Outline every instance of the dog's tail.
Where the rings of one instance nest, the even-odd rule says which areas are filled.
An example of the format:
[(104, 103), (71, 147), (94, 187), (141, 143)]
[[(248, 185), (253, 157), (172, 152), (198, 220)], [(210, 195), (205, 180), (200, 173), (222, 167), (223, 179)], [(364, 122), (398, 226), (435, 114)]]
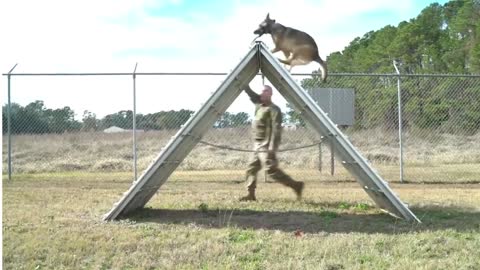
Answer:
[(328, 76), (328, 71), (326, 63), (321, 59), (321, 57), (317, 55), (317, 57), (313, 60), (316, 62), (320, 64), (320, 68), (322, 75), (321, 73), (322, 82), (326, 82), (326, 80)]

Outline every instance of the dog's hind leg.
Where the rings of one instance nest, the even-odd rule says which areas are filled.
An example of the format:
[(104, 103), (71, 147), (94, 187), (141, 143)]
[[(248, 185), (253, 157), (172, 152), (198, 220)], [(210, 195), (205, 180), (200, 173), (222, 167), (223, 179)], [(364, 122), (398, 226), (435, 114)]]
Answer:
[(282, 59), (278, 59), (281, 63), (285, 64), (285, 69), (288, 64), (289, 68), (288, 70), (290, 71), (292, 67), (292, 62), (296, 61), (295, 60), (295, 55), (296, 57), (295, 53), (289, 53), (291, 52), (284, 52), (284, 53), (287, 57), (287, 53), (288, 53), (288, 55), (287, 59), (283, 60)]
[(298, 59), (292, 59), (294, 60), (290, 61), (290, 65), (291, 67), (299, 65), (304, 65), (306, 64), (304, 60)]
[(289, 66), (288, 71), (290, 72), (294, 66), (303, 65), (307, 64), (304, 62), (306, 61), (296, 58), (294, 58), (290, 57), (289, 59), (285, 60), (283, 60), (279, 59), (280, 62), (284, 64)]
[(292, 59), (294, 60), (290, 61), (290, 65), (289, 72), (291, 72), (292, 68), (295, 66), (301, 65), (305, 65), (305, 62), (303, 60), (297, 59)]
[(288, 68), (289, 72), (291, 69), (290, 62), (291, 64), (291, 59), (287, 59), (285, 60), (278, 58), (277, 58), (282, 64), (283, 62), (285, 69), (286, 67), (286, 70), (288, 65), (290, 68)]
[(284, 52), (285, 56), (286, 56), (288, 57), (284, 60), (279, 58), (278, 59), (279, 61), (284, 64), (289, 65), (290, 65), (290, 64), (294, 58), (295, 56), (295, 54), (291, 53), (293, 54), (288, 53), (288, 56), (287, 56), (287, 53)]

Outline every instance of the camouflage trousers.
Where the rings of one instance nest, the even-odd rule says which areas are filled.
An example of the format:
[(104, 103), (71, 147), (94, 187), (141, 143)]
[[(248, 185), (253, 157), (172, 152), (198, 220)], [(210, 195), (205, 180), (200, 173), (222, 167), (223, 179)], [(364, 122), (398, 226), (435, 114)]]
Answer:
[(277, 182), (278, 182), (284, 185), (295, 189), (299, 183), (293, 179), (278, 167), (278, 162), (275, 152), (267, 152), (268, 148), (267, 146), (264, 146), (260, 143), (255, 143), (255, 152), (246, 172), (246, 184), (248, 192), (254, 192), (256, 188), (257, 182), (257, 174), (263, 166), (265, 168), (268, 175)]

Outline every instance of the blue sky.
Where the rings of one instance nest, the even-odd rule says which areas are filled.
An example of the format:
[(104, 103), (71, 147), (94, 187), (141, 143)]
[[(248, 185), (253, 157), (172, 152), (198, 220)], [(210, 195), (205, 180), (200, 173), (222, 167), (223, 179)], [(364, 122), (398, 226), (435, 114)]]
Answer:
[[(17, 0), (1, 2), (0, 7), (0, 22), (3, 40), (0, 44), (2, 74), (7, 72), (17, 62), (16, 72), (131, 72), (138, 61), (138, 72), (229, 72), (247, 52), (254, 37), (253, 31), (268, 12), (279, 23), (306, 31), (316, 39), (322, 58), (335, 51), (341, 51), (353, 39), (371, 30), (377, 30), (389, 24), (395, 26), (418, 15), (422, 9), (435, 2), (442, 4), (448, 1), (406, 0), (340, 0), (254, 1), (134, 0), (91, 0), (77, 1), (55, 0)], [(82, 110), (89, 110), (101, 115), (131, 108), (131, 78), (58, 78), (42, 78), (22, 77), (12, 80), (12, 101), (24, 105), (37, 99), (44, 100), (47, 107), (52, 108), (70, 106), (81, 116)], [(144, 113), (180, 108), (198, 108), (219, 85), (223, 78), (151, 78), (139, 77), (137, 85), (139, 95), (138, 104), (139, 112)], [(246, 98), (242, 96), (234, 105), (236, 111), (248, 111)], [(313, 64), (296, 68), (292, 72), (310, 72), (318, 67)], [(2, 98), (5, 104), (7, 82), (2, 75)], [(273, 46), (270, 37), (265, 35), (261, 39), (268, 47)], [(260, 82), (257, 78), (251, 83), (252, 87), (260, 86)], [(116, 102), (107, 102), (113, 98)]]

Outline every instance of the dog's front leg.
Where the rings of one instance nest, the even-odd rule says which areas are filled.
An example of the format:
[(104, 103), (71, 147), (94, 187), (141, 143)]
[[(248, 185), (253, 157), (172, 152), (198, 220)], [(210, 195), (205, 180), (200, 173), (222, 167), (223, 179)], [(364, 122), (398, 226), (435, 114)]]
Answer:
[(271, 52), (272, 54), (277, 52), (280, 51), (280, 48), (276, 47), (272, 49)]
[[(290, 58), (291, 52), (286, 50), (281, 51), (283, 52), (285, 56), (285, 60), (288, 60)], [(285, 68), (287, 68), (287, 64), (284, 64)], [(290, 72), (291, 67), (289, 70)]]

